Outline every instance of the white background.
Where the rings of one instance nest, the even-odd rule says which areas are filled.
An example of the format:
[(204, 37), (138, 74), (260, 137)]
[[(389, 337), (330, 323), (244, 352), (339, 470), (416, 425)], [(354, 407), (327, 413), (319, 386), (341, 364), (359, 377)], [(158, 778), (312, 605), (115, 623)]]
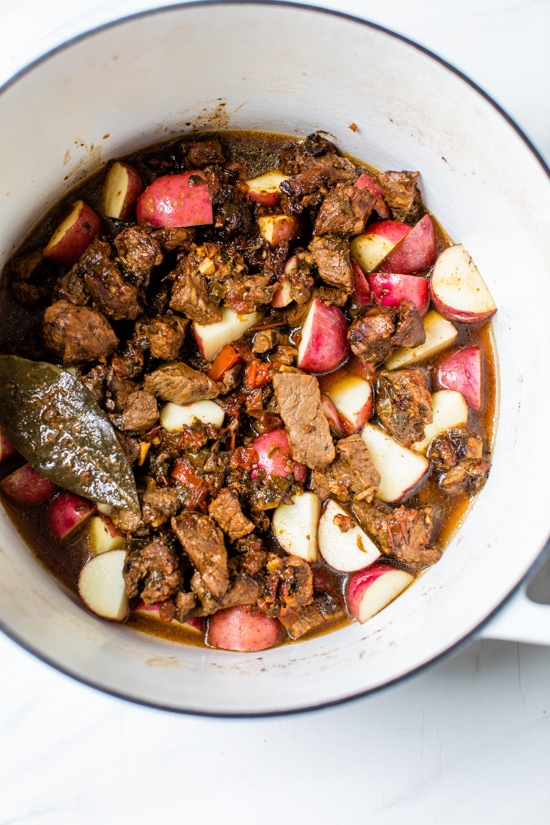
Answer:
[[(550, 648), (474, 640), (451, 658), (391, 690), (334, 709), (289, 717), (260, 720), (218, 720), (174, 715), (130, 705), (85, 688), (41, 664), (0, 635), (0, 824), (59, 825), (125, 825), (167, 821), (209, 823), (341, 823), (471, 825), (546, 825), (550, 820)], [(550, 158), (550, 2), (546, 0), (383, 0), (321, 0), (313, 5), (326, 5), (377, 22), (426, 46), (472, 78), (512, 116), (548, 162)], [(125, 14), (166, 3), (149, 0), (0, 0), (0, 84), (29, 60), (75, 34)]]

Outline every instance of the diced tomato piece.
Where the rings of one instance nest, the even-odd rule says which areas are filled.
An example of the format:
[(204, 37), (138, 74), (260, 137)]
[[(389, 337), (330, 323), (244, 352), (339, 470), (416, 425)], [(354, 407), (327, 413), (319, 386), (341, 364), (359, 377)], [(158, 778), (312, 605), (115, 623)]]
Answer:
[(226, 344), (220, 351), (214, 360), (208, 374), (211, 379), (215, 381), (220, 381), (225, 373), (234, 366), (242, 359), (240, 355), (230, 344)]
[(272, 366), (269, 362), (262, 362), (256, 359), (247, 366), (245, 377), (245, 384), (250, 387), (256, 388), (264, 386), (270, 381)]

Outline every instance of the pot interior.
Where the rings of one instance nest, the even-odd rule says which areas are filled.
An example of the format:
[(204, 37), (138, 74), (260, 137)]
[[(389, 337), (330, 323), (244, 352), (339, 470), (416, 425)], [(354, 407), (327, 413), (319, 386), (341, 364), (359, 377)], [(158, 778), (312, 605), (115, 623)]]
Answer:
[(548, 439), (540, 438), (550, 405), (549, 381), (540, 380), (541, 359), (550, 351), (546, 309), (550, 305), (548, 181), (541, 163), (513, 125), (466, 80), (415, 46), (369, 24), (326, 12), (284, 5), (215, 3), (166, 9), (125, 20), (86, 36), (47, 56), (5, 87), (0, 94), (1, 139), (0, 266), (42, 214), (81, 179), (112, 158), (180, 133), (204, 129), (256, 129), (303, 136), (321, 129), (342, 149), (378, 168), (421, 170), (424, 201), (456, 242), (462, 241), (479, 267), (500, 309), (493, 320), (500, 367), (500, 409), (493, 468), (489, 481), (439, 563), (419, 578), (398, 600), (363, 626), (355, 625), (321, 637), (252, 655), (177, 646), (100, 620), (88, 614), (35, 560), (3, 511), (0, 515), (0, 625), (24, 646), (72, 676), (129, 699), (177, 710), (223, 714), (260, 714), (320, 706), (382, 687), (438, 657), (473, 631), (511, 592), (541, 552), (548, 531), (537, 465), (549, 463)]

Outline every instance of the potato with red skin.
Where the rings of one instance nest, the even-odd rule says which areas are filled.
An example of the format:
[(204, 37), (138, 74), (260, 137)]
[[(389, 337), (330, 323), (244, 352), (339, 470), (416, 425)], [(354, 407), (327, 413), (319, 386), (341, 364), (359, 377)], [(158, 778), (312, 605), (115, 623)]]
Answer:
[(377, 267), (379, 271), (406, 274), (425, 271), (434, 263), (436, 256), (436, 240), (435, 229), (432, 219), (426, 214), (403, 238)]
[(141, 176), (137, 169), (121, 161), (116, 161), (110, 165), (105, 177), (102, 195), (102, 211), (104, 215), (125, 221), (130, 219), (133, 215), (137, 200), (144, 188)]
[(273, 647), (282, 640), (283, 632), (282, 626), (278, 620), (259, 613), (252, 613), (242, 606), (236, 606), (219, 611), (209, 618), (206, 641), (211, 646), (231, 651), (244, 652), (252, 652), (264, 650)]
[(301, 339), (298, 350), (298, 359), (297, 366), (301, 369), (309, 372), (320, 373), (331, 371), (341, 364), (348, 356), (350, 351), (347, 337), (348, 329), (346, 318), (340, 309), (333, 305), (327, 305), (315, 298), (311, 304), (301, 331)]
[(370, 567), (359, 571), (351, 575), (346, 586), (346, 600), (349, 613), (360, 623), (364, 623), (385, 607), (402, 592), (415, 578), (406, 571), (384, 563), (377, 562)]
[(420, 315), (424, 315), (428, 309), (430, 300), (428, 280), (422, 276), (398, 273), (375, 272), (368, 275), (367, 280), (371, 290), (374, 301), (378, 304), (385, 306), (399, 307), (402, 301), (410, 301), (414, 303)]
[(307, 477), (307, 467), (293, 460), (287, 432), (283, 429), (279, 429), (259, 435), (251, 445), (258, 455), (257, 468), (252, 471), (252, 478), (257, 478), (259, 470), (264, 470), (267, 477), (275, 476), (287, 477), (292, 474), (296, 481), (304, 481)]
[(294, 216), (283, 214), (274, 214), (257, 217), (257, 221), (261, 235), (273, 249), (285, 241), (289, 241), (298, 236), (300, 229), (300, 224), (298, 219)]
[(165, 227), (189, 227), (213, 224), (213, 211), (211, 195), (204, 172), (196, 170), (178, 174), (164, 175), (157, 178), (142, 192), (137, 201), (136, 216), (139, 223)]
[(10, 458), (15, 458), (18, 454), (17, 450), (7, 436), (3, 429), (0, 426), (0, 463)]
[(29, 463), (27, 463), (10, 474), (0, 482), (0, 490), (14, 502), (25, 505), (33, 505), (41, 503), (51, 496), (57, 490), (57, 485), (37, 472)]
[(481, 405), (482, 391), (481, 362), (481, 351), (479, 347), (474, 346), (456, 351), (441, 361), (438, 368), (436, 379), (438, 385), (443, 389), (459, 391), (469, 406), (475, 409), (479, 409)]
[(352, 238), (350, 245), (351, 254), (364, 273), (372, 272), (377, 269), (381, 263), (389, 254), (406, 236), (411, 231), (411, 227), (403, 222), (394, 220), (383, 220), (368, 225), (365, 232)]
[(102, 229), (101, 218), (89, 204), (82, 200), (78, 200), (73, 203), (69, 212), (61, 221), (53, 233), (43, 252), (44, 257), (63, 268), (70, 268), (78, 259)]
[(462, 323), (478, 323), (491, 317), (497, 310), (496, 304), (475, 263), (461, 243), (445, 249), (437, 258), (430, 282), (430, 295), (436, 310), (447, 320)]
[(96, 511), (96, 507), (94, 503), (69, 491), (62, 491), (52, 502), (48, 516), (48, 525), (55, 538), (59, 540), (64, 540), (80, 526)]
[(353, 260), (351, 260), (351, 264), (353, 275), (354, 291), (356, 303), (362, 306), (368, 305), (371, 301), (371, 289), (368, 281), (358, 264)]
[(278, 171), (271, 171), (255, 178), (245, 181), (248, 187), (247, 194), (250, 198), (261, 205), (269, 207), (279, 205), (281, 198), (280, 183), (289, 178)]
[(376, 198), (374, 209), (381, 219), (391, 219), (391, 212), (387, 203), (386, 203), (383, 191), (375, 179), (370, 175), (366, 173), (362, 173), (353, 185), (359, 188), (365, 189), (373, 194)]
[(363, 377), (343, 369), (331, 374), (324, 382), (323, 388), (326, 394), (336, 409), (344, 435), (349, 435), (359, 432), (371, 416), (373, 407), (373, 391), (371, 382)]

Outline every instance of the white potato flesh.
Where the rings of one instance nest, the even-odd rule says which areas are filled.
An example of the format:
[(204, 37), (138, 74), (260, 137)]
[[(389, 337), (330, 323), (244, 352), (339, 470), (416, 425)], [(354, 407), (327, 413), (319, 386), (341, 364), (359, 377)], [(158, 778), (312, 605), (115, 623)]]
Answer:
[(211, 400), (204, 400), (185, 405), (179, 405), (172, 402), (167, 403), (161, 410), (160, 415), (160, 421), (164, 429), (170, 432), (182, 431), (185, 426), (192, 426), (197, 420), (207, 424), (211, 424), (217, 427), (222, 427), (225, 414), (222, 408), (215, 402)]
[(449, 428), (459, 427), (468, 424), (468, 406), (461, 393), (451, 390), (441, 390), (432, 394), (432, 403), (433, 421), (425, 427), (425, 436), (423, 440), (413, 444), (413, 449), (418, 452), (425, 453), (432, 440)]
[(380, 551), (358, 524), (342, 507), (333, 500), (329, 500), (319, 521), (319, 549), (322, 556), (327, 563), (336, 570), (343, 572), (353, 572), (367, 567), (375, 562), (380, 556)]
[(376, 497), (388, 503), (400, 501), (406, 494), (416, 486), (428, 470), (430, 463), (424, 456), (405, 447), (378, 426), (367, 423), (363, 429), (361, 435), (369, 450), (373, 462), (380, 475), (380, 484)]
[(123, 534), (117, 530), (112, 522), (109, 518), (100, 515), (91, 517), (88, 522), (87, 529), (90, 550), (95, 555), (117, 549), (123, 548), (125, 543), (125, 538)]
[(115, 621), (121, 621), (125, 619), (128, 613), (129, 604), (122, 572), (125, 561), (126, 554), (124, 550), (112, 550), (95, 556), (85, 564), (81, 571), (78, 582), (78, 590), (82, 599), (92, 612), (101, 617)]
[(320, 501), (317, 495), (311, 492), (306, 492), (301, 495), (292, 495), (293, 505), (281, 504), (273, 511), (272, 524), (273, 532), (283, 549), (290, 554), (298, 556), (309, 562), (316, 562), (318, 558), (318, 528), (320, 512)]
[(393, 241), (380, 235), (368, 233), (364, 233), (351, 239), (350, 250), (352, 257), (358, 264), (364, 273), (373, 271), (395, 246)]
[(414, 577), (404, 570), (380, 565), (375, 565), (365, 571), (360, 571), (353, 576), (348, 583), (347, 594), (348, 609), (353, 617), (361, 623), (366, 622), (389, 604), (399, 595), (414, 581)]
[(451, 319), (464, 322), (474, 322), (486, 319), (492, 315), (497, 308), (492, 296), (476, 265), (467, 251), (462, 244), (457, 244), (444, 250), (437, 258), (430, 283), (430, 288), (433, 300), (437, 303), (441, 311)]
[(456, 340), (458, 333), (457, 328), (436, 311), (431, 309), (423, 319), (426, 336), (426, 342), (414, 348), (398, 348), (389, 356), (385, 363), (385, 367), (390, 370), (404, 367), (416, 363), (436, 354), (449, 346)]
[(240, 314), (225, 306), (222, 310), (222, 319), (218, 322), (206, 325), (194, 323), (193, 328), (194, 335), (199, 349), (206, 361), (212, 361), (223, 346), (241, 338), (248, 329), (258, 322), (261, 316), (256, 312)]

